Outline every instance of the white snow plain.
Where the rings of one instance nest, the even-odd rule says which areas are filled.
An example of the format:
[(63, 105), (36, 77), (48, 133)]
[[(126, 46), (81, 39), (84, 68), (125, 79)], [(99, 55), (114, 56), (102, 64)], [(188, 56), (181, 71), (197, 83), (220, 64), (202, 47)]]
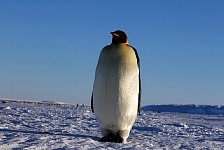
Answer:
[(127, 143), (123, 144), (106, 142), (104, 143), (98, 141), (101, 136), (98, 128), (98, 124), (95, 119), (94, 115), (91, 111), (89, 107), (61, 106), (53, 105), (17, 103), (9, 102), (11, 103), (0, 104), (0, 150), (7, 150), (11, 149), (15, 150), (46, 149), (58, 150), (75, 149), (126, 149), (186, 149), (224, 149), (224, 116), (220, 115), (204, 115), (196, 114), (178, 113), (174, 112), (170, 113), (166, 112), (158, 113), (154, 113), (151, 111), (143, 110), (134, 125)]

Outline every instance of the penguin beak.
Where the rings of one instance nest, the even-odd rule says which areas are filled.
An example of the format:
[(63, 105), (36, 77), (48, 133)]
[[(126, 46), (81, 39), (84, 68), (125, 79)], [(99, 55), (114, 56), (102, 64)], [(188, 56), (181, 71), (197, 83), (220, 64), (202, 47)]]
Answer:
[(116, 37), (119, 37), (119, 35), (113, 32), (111, 32), (112, 35)]

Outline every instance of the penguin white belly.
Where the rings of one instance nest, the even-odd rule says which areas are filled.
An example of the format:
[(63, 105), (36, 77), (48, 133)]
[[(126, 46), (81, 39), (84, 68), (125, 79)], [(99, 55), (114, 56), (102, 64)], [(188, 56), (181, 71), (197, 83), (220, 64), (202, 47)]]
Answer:
[(93, 97), (94, 101), (93, 102), (94, 112), (99, 123), (101, 128), (110, 130), (116, 132), (122, 130), (130, 130), (134, 123), (137, 115), (138, 104), (139, 84), (139, 70), (135, 53), (131, 47), (127, 46), (121, 44), (120, 46), (114, 46), (114, 49), (103, 49), (100, 56), (96, 70), (93, 92)]

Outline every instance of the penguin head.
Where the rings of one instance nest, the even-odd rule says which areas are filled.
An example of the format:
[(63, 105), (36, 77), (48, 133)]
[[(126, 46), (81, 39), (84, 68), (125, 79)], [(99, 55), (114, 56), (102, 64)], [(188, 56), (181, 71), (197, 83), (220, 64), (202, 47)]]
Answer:
[(112, 44), (115, 44), (124, 43), (128, 44), (128, 38), (126, 34), (124, 34), (126, 33), (120, 30), (115, 30), (117, 31), (111, 32), (112, 36)]

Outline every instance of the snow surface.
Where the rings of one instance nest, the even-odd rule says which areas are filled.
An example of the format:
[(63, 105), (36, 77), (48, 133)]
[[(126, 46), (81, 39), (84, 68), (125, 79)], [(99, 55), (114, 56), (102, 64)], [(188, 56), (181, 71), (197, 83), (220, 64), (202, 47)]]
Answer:
[(56, 149), (54, 150), (72, 149), (150, 149), (224, 149), (224, 116), (220, 115), (209, 115), (191, 114), (171, 112), (154, 113), (146, 109), (142, 111), (141, 115), (137, 118), (127, 143), (123, 144), (113, 143), (102, 143), (98, 141), (101, 136), (94, 116), (89, 107), (62, 106), (58, 105), (35, 104), (17, 103), (9, 102), (11, 103), (0, 103), (0, 150), (12, 149), (17, 150), (23, 149), (27, 150), (32, 149)]

